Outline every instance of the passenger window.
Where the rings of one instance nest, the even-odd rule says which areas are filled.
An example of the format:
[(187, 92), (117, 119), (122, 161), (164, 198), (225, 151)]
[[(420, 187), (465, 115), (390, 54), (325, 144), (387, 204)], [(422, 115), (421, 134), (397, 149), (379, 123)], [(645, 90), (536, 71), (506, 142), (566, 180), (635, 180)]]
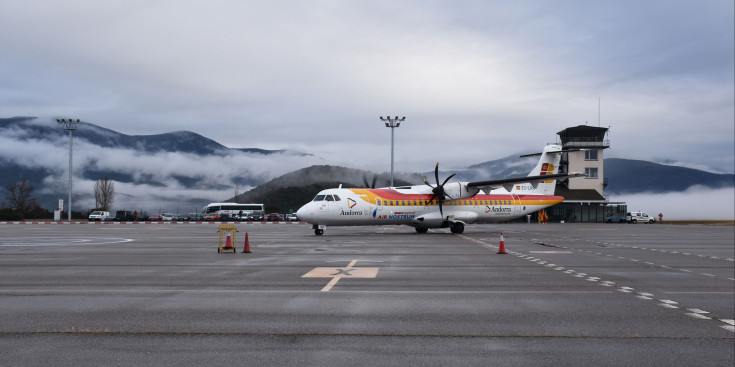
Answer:
[(392, 200), (388, 201), (391, 203), (388, 205), (393, 206), (393, 201)]
[(378, 204), (379, 206), (383, 204), (382, 203), (381, 199), (376, 199), (377, 206)]

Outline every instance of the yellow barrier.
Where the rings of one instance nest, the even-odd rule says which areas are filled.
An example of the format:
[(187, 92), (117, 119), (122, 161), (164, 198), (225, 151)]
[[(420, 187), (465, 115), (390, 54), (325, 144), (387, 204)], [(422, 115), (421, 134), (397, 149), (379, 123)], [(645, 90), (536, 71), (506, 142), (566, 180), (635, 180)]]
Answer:
[(231, 251), (236, 252), (236, 235), (237, 231), (234, 225), (219, 225), (219, 231), (218, 229), (219, 236), (219, 240), (218, 253), (225, 251)]

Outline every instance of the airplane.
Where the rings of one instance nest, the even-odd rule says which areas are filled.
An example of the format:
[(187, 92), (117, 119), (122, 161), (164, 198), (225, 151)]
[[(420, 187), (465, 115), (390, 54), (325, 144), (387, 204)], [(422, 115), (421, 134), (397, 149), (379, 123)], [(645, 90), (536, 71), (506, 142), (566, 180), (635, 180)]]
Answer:
[[(417, 233), (425, 233), (431, 228), (449, 228), (452, 233), (463, 233), (466, 224), (506, 222), (562, 202), (565, 198), (554, 195), (556, 179), (584, 176), (584, 173), (557, 173), (562, 153), (572, 150), (563, 150), (560, 145), (551, 144), (546, 146), (541, 153), (527, 154), (520, 157), (540, 156), (539, 162), (528, 176), (496, 180), (469, 182), (449, 182), (454, 173), (440, 183), (438, 162), (434, 172), (436, 185), (431, 185), (424, 179), (424, 185), (376, 188), (333, 188), (320, 191), (312, 201), (302, 206), (296, 213), (299, 220), (312, 224), (315, 235), (322, 235), (327, 226), (398, 225), (406, 225), (414, 227)], [(480, 188), (486, 188), (487, 193)]]

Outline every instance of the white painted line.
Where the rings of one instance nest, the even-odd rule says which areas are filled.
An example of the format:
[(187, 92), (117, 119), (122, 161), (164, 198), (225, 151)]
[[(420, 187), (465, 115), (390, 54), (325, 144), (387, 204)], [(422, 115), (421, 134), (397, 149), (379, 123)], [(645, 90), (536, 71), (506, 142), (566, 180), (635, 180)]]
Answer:
[(721, 321), (730, 325), (731, 325), (735, 326), (735, 320), (731, 319), (720, 319), (720, 321)]
[(717, 275), (706, 273), (701, 273), (701, 274), (707, 276), (714, 277)]
[(617, 289), (618, 292), (626, 293), (630, 293), (632, 292), (631, 290), (623, 289)]
[(635, 296), (640, 299), (647, 300), (651, 300), (652, 298), (646, 296), (640, 295)]
[(669, 304), (665, 303), (661, 303), (658, 305), (666, 308), (675, 309), (679, 307)]
[(653, 294), (645, 292), (638, 292), (638, 294), (644, 296), (648, 297), (652, 297), (653, 295)]
[(671, 300), (666, 299), (664, 300), (659, 300), (660, 302), (668, 304), (678, 304), (678, 302)]
[(702, 314), (708, 313), (710, 312), (706, 311), (700, 309), (692, 308), (693, 309), (688, 309), (690, 312)]
[(720, 326), (726, 330), (730, 331), (731, 332), (735, 332), (735, 326), (726, 325), (724, 326)]
[(622, 289), (629, 290), (633, 290), (634, 288), (629, 287), (625, 286), (620, 288)]
[(688, 316), (700, 319), (711, 319), (710, 317), (702, 315), (703, 314), (697, 313), (686, 313)]

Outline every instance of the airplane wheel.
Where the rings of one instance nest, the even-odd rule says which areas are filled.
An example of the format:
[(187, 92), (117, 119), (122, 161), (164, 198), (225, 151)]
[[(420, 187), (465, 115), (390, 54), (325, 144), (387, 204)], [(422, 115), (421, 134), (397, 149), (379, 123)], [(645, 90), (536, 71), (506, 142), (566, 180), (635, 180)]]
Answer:
[(323, 231), (324, 233), (323, 229), (315, 229), (315, 235), (323, 235)]
[(428, 228), (424, 227), (415, 227), (416, 232), (422, 234), (423, 234), (428, 232)]
[(455, 223), (450, 225), (450, 231), (453, 233), (461, 234), (464, 230), (464, 225), (461, 223)]

